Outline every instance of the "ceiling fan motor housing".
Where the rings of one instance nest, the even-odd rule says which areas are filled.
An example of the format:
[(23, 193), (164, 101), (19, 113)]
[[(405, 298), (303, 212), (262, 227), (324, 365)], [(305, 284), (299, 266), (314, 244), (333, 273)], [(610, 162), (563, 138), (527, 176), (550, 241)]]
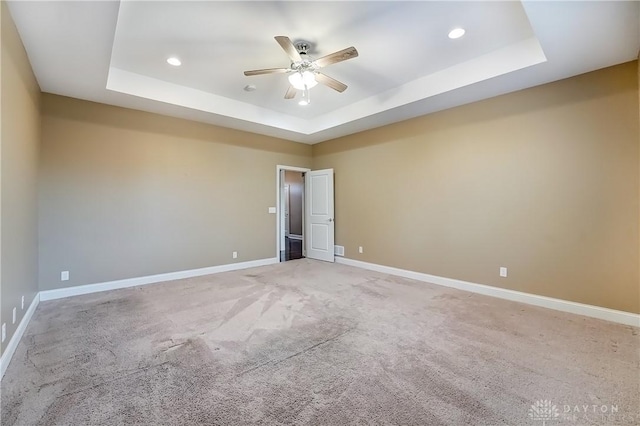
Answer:
[(312, 51), (314, 46), (309, 42), (301, 40), (294, 42), (294, 44), (298, 52), (302, 55), (308, 55), (309, 52)]
[(313, 60), (308, 53), (313, 49), (313, 45), (309, 42), (300, 40), (294, 43), (296, 49), (301, 57), (301, 61), (298, 63), (292, 63), (292, 68), (299, 71), (304, 71), (306, 70), (313, 71), (317, 68), (312, 64)]

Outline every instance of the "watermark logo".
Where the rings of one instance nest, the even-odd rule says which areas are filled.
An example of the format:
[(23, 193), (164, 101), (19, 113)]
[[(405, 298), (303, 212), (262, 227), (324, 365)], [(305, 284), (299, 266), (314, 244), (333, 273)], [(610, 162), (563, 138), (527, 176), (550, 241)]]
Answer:
[(529, 418), (536, 422), (541, 422), (541, 426), (551, 426), (550, 422), (555, 421), (562, 424), (581, 424), (590, 423), (607, 424), (611, 425), (616, 424), (640, 424), (640, 411), (634, 412), (621, 410), (618, 404), (556, 404), (548, 399), (540, 399), (530, 406), (528, 413)]
[(551, 421), (557, 419), (560, 415), (560, 411), (555, 404), (554, 404), (549, 400), (538, 400), (533, 404), (529, 410), (529, 416), (535, 421), (542, 421), (542, 426), (546, 426), (546, 421)]

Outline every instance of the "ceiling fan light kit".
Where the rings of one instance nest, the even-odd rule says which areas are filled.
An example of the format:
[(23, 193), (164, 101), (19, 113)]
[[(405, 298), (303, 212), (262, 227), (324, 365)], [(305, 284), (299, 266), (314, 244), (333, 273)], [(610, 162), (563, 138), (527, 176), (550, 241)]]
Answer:
[(286, 36), (276, 36), (275, 39), (289, 57), (292, 62), (289, 68), (262, 69), (243, 72), (245, 76), (249, 76), (280, 73), (289, 73), (288, 78), (290, 85), (285, 95), (285, 99), (294, 99), (298, 90), (303, 91), (303, 97), (299, 102), (300, 105), (308, 105), (310, 102), (310, 96), (309, 91), (319, 83), (335, 90), (341, 93), (348, 87), (344, 84), (318, 71), (319, 69), (329, 65), (357, 57), (358, 53), (354, 46), (338, 51), (315, 60), (308, 56), (308, 52), (310, 49), (310, 43), (304, 41), (300, 41), (295, 44)]
[(299, 70), (294, 72), (289, 75), (288, 79), (291, 85), (295, 88), (299, 90), (303, 90), (308, 89), (315, 87), (318, 83), (316, 80), (315, 75), (312, 71), (306, 70), (303, 71)]

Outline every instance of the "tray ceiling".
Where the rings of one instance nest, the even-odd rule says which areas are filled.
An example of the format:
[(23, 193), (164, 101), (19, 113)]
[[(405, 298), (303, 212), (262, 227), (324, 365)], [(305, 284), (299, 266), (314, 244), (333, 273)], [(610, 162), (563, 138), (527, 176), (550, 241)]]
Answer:
[[(216, 124), (307, 143), (314, 143), (635, 59), (638, 54), (640, 9), (637, 2), (541, 2), (373, 1), (201, 2), (141, 1), (101, 2), (47, 2), (10, 2), (10, 7), (42, 91)], [(359, 57), (323, 68), (324, 73), (350, 86), (342, 94), (321, 85), (311, 89), (311, 105), (303, 106), (283, 98), (288, 86), (286, 74), (245, 77), (242, 71), (260, 68), (289, 67), (290, 60), (273, 38), (277, 34), (312, 43), (311, 55), (316, 58), (353, 45), (358, 49)], [(450, 40), (447, 33), (457, 26), (466, 29), (464, 37)], [(172, 56), (180, 58), (182, 65), (174, 68), (165, 61)], [(243, 90), (248, 85), (255, 85), (255, 91)]]

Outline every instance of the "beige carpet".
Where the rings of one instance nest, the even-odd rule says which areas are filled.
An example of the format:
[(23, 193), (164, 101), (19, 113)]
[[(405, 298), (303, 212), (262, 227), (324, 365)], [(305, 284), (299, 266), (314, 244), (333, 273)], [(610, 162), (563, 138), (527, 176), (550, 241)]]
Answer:
[(483, 425), (640, 424), (640, 335), (636, 328), (515, 303), (344, 266), (301, 259), (277, 265), (40, 303), (2, 382), (2, 425), (53, 425), (320, 424)]

